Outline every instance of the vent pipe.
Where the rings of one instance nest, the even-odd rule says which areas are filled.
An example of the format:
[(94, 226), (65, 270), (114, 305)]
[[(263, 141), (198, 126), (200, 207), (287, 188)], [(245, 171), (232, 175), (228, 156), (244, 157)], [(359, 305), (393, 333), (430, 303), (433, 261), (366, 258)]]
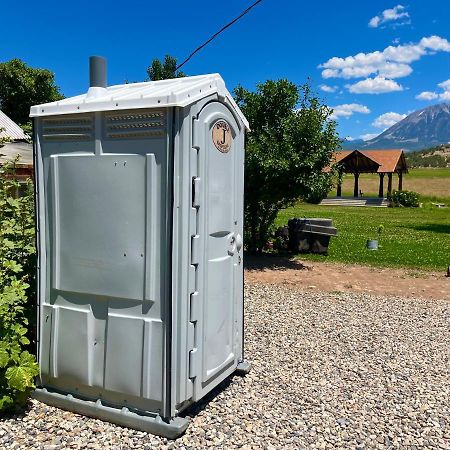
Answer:
[(87, 97), (97, 97), (105, 94), (107, 85), (106, 74), (107, 61), (106, 58), (99, 56), (91, 56), (89, 59), (90, 85), (87, 95)]
[(92, 56), (89, 58), (90, 74), (90, 87), (100, 87), (105, 88), (107, 87), (106, 74), (106, 67), (107, 63), (106, 58), (99, 56)]

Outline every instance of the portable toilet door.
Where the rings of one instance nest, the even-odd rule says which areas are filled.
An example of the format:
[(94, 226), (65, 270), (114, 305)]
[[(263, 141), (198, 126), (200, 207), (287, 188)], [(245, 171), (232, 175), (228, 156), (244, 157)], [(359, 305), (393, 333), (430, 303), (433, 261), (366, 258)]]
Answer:
[(239, 125), (228, 108), (220, 102), (212, 102), (203, 107), (193, 125), (194, 148), (198, 150), (198, 172), (201, 184), (197, 202), (198, 226), (196, 235), (193, 239), (193, 263), (198, 264), (196, 291), (204, 295), (203, 309), (203, 324), (200, 328), (200, 337), (198, 341), (203, 343), (200, 353), (200, 367), (194, 378), (194, 399), (198, 400), (208, 392), (218, 376), (226, 377), (233, 369), (236, 358), (242, 353), (242, 322), (240, 318), (243, 309), (242, 298), (243, 267), (241, 254), (242, 242), (243, 207), (242, 203), (243, 169), (242, 151), (235, 151), (243, 146), (243, 134), (239, 133)]
[(242, 257), (244, 137), (248, 124), (218, 74), (106, 87), (106, 74), (95, 67), (106, 68), (105, 60), (94, 56), (89, 92), (83, 95), (31, 108), (34, 125), (38, 244), (39, 376), (35, 396), (46, 403), (134, 428), (173, 438), (184, 432), (189, 422), (178, 415), (235, 371), (247, 372), (249, 366), (243, 359), (243, 268)]

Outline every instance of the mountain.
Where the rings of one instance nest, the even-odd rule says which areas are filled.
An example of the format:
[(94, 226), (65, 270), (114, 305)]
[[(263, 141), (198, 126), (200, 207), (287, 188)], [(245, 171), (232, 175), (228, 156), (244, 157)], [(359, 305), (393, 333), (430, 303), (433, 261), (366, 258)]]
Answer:
[(405, 118), (386, 130), (378, 136), (372, 139), (363, 142), (359, 141), (351, 141), (343, 144), (343, 149), (383, 149), (402, 148), (406, 150), (418, 150), (448, 143), (450, 142), (450, 105), (444, 103), (430, 106), (414, 112), (410, 114)]

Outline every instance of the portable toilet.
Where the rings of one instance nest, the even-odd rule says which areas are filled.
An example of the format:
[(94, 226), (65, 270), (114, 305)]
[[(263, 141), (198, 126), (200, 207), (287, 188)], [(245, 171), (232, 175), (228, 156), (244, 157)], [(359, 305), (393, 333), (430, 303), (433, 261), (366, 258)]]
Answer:
[(106, 60), (91, 56), (91, 86), (86, 94), (32, 107), (30, 115), (34, 121), (38, 245), (39, 375), (35, 397), (45, 403), (133, 428), (172, 438), (182, 435), (189, 421), (178, 415), (235, 371), (246, 372), (249, 366), (243, 359), (243, 193), (244, 137), (248, 124), (218, 74), (110, 86), (106, 86)]

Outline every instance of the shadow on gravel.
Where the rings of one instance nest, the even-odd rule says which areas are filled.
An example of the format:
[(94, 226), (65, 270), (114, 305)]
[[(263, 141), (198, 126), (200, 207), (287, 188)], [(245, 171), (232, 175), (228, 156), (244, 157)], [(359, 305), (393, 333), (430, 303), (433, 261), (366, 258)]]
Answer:
[(180, 413), (180, 417), (188, 417), (192, 418), (198, 415), (201, 411), (205, 410), (208, 404), (215, 399), (218, 395), (224, 391), (232, 384), (234, 377), (241, 377), (242, 375), (232, 374), (228, 377), (215, 388), (199, 401)]
[(18, 408), (16, 410), (12, 411), (5, 412), (0, 415), (0, 422), (3, 420), (11, 420), (21, 419), (25, 417), (31, 409), (32, 407), (31, 400), (29, 399), (27, 403), (24, 407)]
[(311, 270), (312, 266), (306, 266), (299, 261), (294, 259), (289, 256), (283, 256), (266, 254), (262, 255), (254, 255), (244, 254), (244, 268), (247, 270), (255, 270), (257, 271), (269, 269), (272, 270), (279, 270), (281, 271), (290, 269), (297, 270)]

